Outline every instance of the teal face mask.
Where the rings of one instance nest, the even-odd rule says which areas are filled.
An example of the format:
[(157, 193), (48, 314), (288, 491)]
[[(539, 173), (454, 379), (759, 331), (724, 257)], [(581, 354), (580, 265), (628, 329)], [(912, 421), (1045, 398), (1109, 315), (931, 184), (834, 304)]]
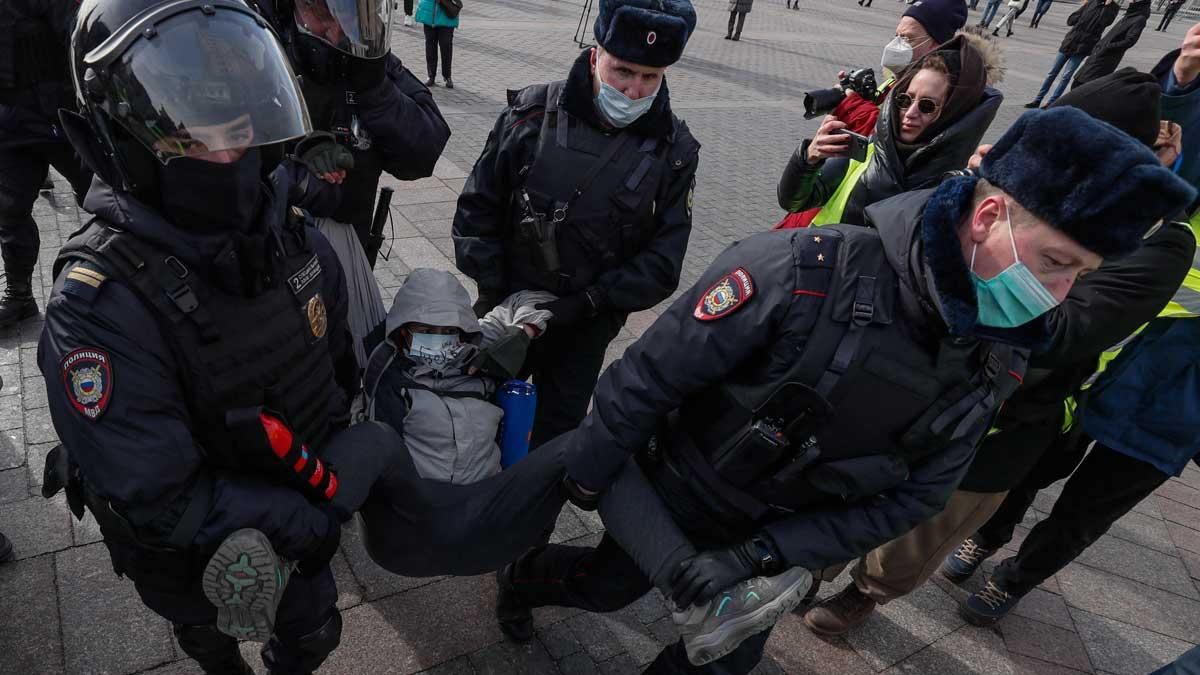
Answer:
[(614, 127), (625, 128), (634, 122), (648, 111), (652, 106), (661, 86), (661, 81), (653, 94), (637, 99), (631, 99), (615, 88), (603, 82), (597, 69), (595, 77), (600, 84), (600, 89), (596, 97), (596, 104), (601, 113)]
[(977, 244), (972, 252), (971, 269), (976, 291), (978, 310), (978, 321), (981, 325), (999, 328), (1012, 328), (1026, 324), (1047, 312), (1059, 304), (1058, 300), (1041, 284), (1030, 270), (1019, 260), (1008, 209), (1006, 203), (1006, 224), (1009, 230), (1015, 262), (990, 280), (981, 279), (973, 270)]

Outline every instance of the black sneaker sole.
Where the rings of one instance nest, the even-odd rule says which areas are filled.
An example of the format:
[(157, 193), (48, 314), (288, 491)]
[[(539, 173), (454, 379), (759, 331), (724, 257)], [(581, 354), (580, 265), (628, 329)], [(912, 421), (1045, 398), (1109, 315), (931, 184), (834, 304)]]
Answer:
[(243, 640), (266, 642), (273, 633), (275, 612), (287, 582), (288, 572), (275, 553), (265, 535), (257, 530), (243, 529), (235, 532), (225, 539), (210, 560), (203, 573), (202, 586), (205, 596), (217, 609), (217, 627), (224, 634)]
[(704, 666), (723, 657), (736, 650), (745, 639), (762, 632), (776, 624), (780, 618), (794, 609), (802, 601), (813, 581), (812, 575), (807, 573), (795, 580), (774, 599), (748, 614), (721, 625), (716, 631), (684, 640), (689, 661), (696, 666)]

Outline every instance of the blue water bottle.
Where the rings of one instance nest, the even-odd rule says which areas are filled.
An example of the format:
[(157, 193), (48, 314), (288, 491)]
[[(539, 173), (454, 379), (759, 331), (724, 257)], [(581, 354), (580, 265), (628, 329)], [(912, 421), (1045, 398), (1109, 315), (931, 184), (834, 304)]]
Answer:
[(528, 454), (537, 400), (536, 386), (526, 381), (514, 379), (506, 382), (496, 394), (496, 404), (505, 412), (499, 428), (499, 444), (501, 452), (501, 467), (508, 468)]

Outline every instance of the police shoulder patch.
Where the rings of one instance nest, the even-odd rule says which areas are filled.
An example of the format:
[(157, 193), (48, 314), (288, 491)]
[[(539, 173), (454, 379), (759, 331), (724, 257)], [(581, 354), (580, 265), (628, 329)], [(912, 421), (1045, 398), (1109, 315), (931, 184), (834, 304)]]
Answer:
[(61, 372), (67, 396), (77, 411), (90, 421), (96, 421), (106, 412), (112, 397), (114, 381), (111, 362), (106, 351), (90, 347), (73, 350), (61, 360)]
[(755, 293), (754, 283), (749, 273), (743, 268), (739, 267), (716, 282), (700, 299), (693, 313), (694, 318), (701, 321), (711, 321), (721, 318), (735, 311), (747, 302)]

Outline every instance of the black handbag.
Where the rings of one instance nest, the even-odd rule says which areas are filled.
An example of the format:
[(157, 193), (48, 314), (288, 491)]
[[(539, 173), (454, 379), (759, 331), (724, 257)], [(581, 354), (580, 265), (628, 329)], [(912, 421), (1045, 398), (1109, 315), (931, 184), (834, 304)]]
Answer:
[(462, 0), (436, 0), (438, 4), (447, 15), (451, 18), (457, 18), (463, 6)]

